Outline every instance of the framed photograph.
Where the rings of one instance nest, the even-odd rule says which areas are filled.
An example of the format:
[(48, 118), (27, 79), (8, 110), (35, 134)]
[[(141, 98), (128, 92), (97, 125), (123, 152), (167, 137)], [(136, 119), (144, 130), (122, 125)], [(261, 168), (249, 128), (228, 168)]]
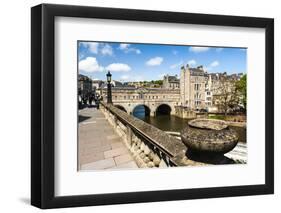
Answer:
[(31, 204), (40, 208), (52, 208), (97, 205), (207, 198), (269, 194), (274, 193), (274, 20), (269, 18), (261, 18), (123, 9), (43, 4), (31, 8), (31, 84), (31, 124)]

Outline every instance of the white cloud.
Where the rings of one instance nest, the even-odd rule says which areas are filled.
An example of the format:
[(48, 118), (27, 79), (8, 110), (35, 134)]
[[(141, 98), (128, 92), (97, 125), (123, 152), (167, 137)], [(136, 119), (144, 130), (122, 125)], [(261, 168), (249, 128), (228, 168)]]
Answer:
[(151, 66), (156, 66), (160, 65), (163, 61), (163, 58), (161, 57), (156, 57), (149, 59), (146, 63), (146, 65)]
[(104, 55), (109, 55), (109, 56), (113, 55), (113, 50), (111, 46), (109, 44), (105, 44), (101, 49), (101, 53)]
[(183, 63), (183, 61), (179, 61), (181, 62), (170, 65), (170, 69), (174, 69), (182, 65)]
[(129, 44), (124, 43), (120, 44), (119, 48), (122, 50), (129, 49), (127, 48), (131, 45)]
[(95, 42), (81, 42), (80, 44), (84, 46), (86, 48), (92, 53), (97, 54), (98, 52), (99, 43)]
[(87, 58), (80, 61), (79, 62), (79, 71), (90, 72), (100, 72), (104, 70), (104, 67), (100, 66), (98, 63), (98, 62), (95, 57), (87, 57)]
[(217, 61), (213, 61), (210, 65), (210, 67), (214, 67), (219, 66), (220, 62), (219, 64), (219, 61), (215, 60)]
[(96, 54), (101, 53), (103, 55), (109, 55), (109, 56), (113, 55), (113, 49), (110, 45), (105, 43), (91, 42), (82, 42), (79, 44), (83, 46), (91, 53)]
[(215, 67), (216, 67), (220, 65), (219, 61), (216, 60), (214, 61), (213, 62), (209, 64), (210, 65), (205, 68), (206, 71), (210, 71)]
[(122, 50), (126, 53), (133, 52), (137, 54), (139, 54), (142, 52), (138, 49), (130, 47), (131, 45), (130, 44), (122, 43), (121, 45), (120, 43), (119, 49)]
[(189, 51), (196, 53), (205, 52), (209, 50), (211, 48), (207, 47), (191, 47), (190, 46)]
[(114, 72), (127, 72), (131, 70), (131, 67), (129, 65), (121, 63), (113, 63), (109, 65), (105, 68), (108, 70)]
[(187, 63), (188, 65), (193, 66), (197, 64), (196, 60), (192, 59), (191, 61), (190, 59)]

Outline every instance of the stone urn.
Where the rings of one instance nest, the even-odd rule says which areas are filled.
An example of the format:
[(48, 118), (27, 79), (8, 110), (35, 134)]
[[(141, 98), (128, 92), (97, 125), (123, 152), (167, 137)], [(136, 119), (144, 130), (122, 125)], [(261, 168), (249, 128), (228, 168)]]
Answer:
[(229, 128), (225, 121), (212, 119), (195, 119), (190, 121), (189, 120), (187, 127), (182, 130), (181, 134), (181, 138), (183, 142), (188, 148), (188, 152), (209, 155), (222, 155), (230, 151), (237, 145), (238, 141), (238, 136), (237, 132)]

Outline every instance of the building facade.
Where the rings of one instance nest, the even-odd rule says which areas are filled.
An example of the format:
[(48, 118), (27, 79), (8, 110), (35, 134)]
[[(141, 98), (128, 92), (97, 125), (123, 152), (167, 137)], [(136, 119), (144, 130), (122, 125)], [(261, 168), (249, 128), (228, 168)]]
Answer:
[(206, 108), (206, 103), (205, 105), (206, 97), (206, 93), (208, 88), (207, 83), (208, 85), (208, 74), (204, 71), (202, 66), (200, 66), (196, 68), (191, 68), (187, 65), (186, 67), (182, 67), (181, 69), (180, 80), (180, 86), (181, 98), (180, 103), (181, 101), (182, 106), (187, 107), (191, 109), (202, 109)]
[(80, 74), (78, 76), (78, 93), (82, 95), (83, 96), (85, 96), (92, 92), (92, 80), (88, 77), (84, 75)]
[(104, 82), (101, 80), (92, 80), (92, 87), (96, 89), (100, 89), (100, 88)]
[(173, 76), (165, 75), (163, 79), (163, 88), (166, 89), (179, 89), (180, 85), (180, 80), (179, 80), (177, 75)]
[[(238, 98), (239, 94), (235, 94), (235, 82), (239, 81), (243, 74), (243, 73), (229, 75), (228, 76), (226, 72), (222, 73), (208, 73), (204, 71), (203, 66), (199, 66), (195, 68), (192, 68), (188, 65), (181, 67), (180, 76), (180, 102), (182, 106), (191, 110), (214, 110), (214, 108), (219, 109), (222, 101), (222, 99), (227, 99), (228, 102), (233, 101), (230, 99)], [(227, 95), (229, 97), (223, 97)]]

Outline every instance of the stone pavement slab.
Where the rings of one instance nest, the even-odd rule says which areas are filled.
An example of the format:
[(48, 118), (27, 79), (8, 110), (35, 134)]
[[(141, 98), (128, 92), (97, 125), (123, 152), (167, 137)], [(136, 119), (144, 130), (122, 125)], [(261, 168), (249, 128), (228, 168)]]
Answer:
[(114, 142), (116, 143), (111, 143), (111, 148), (114, 149), (121, 147), (123, 147), (123, 143), (121, 142)]
[(115, 166), (117, 167), (114, 168), (119, 169), (125, 168), (128, 169), (134, 169), (138, 168), (137, 164), (133, 161), (131, 161), (129, 162)]
[(106, 119), (103, 113), (95, 108), (86, 108), (79, 111), (79, 116), (84, 119), (80, 122), (79, 121), (78, 142), (78, 162), (80, 170), (90, 170), (113, 169), (138, 168), (131, 155), (129, 151), (126, 147), (121, 137), (115, 132), (113, 128)]
[(107, 158), (119, 156), (127, 153), (128, 151), (126, 147), (121, 147), (114, 149), (104, 152), (105, 159), (106, 158)]
[(110, 158), (102, 160), (101, 160), (86, 164), (82, 165), (81, 169), (84, 170), (92, 170), (105, 169), (115, 167), (115, 163), (113, 159), (114, 158)]
[(130, 154), (126, 154), (122, 155), (119, 156), (115, 157), (114, 156), (114, 160), (117, 166), (121, 164), (127, 163), (133, 160), (132, 159), (132, 158)]

